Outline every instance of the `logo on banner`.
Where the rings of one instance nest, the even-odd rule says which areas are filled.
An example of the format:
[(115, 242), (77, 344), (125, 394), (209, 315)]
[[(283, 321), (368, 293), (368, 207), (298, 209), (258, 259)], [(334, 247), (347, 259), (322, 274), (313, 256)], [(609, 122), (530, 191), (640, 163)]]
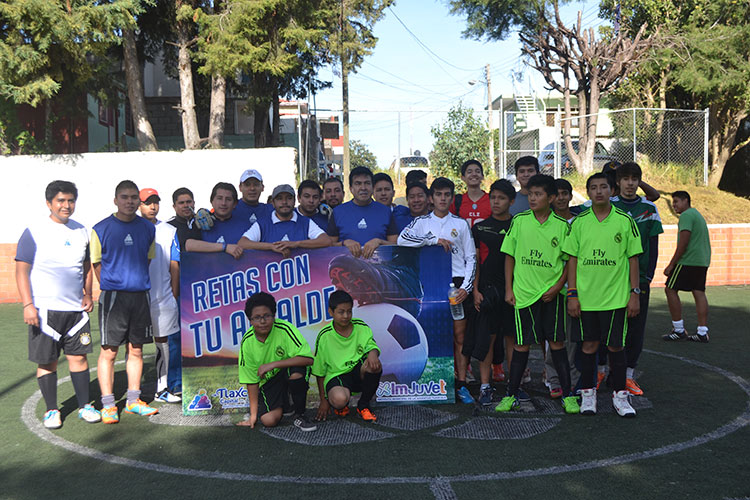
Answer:
[(222, 409), (245, 408), (249, 406), (249, 402), (246, 387), (240, 387), (234, 390), (222, 387), (217, 389), (212, 396), (218, 398)]
[(187, 410), (199, 411), (212, 409), (212, 404), (210, 399), (207, 394), (206, 390), (201, 388), (195, 396), (189, 405)]

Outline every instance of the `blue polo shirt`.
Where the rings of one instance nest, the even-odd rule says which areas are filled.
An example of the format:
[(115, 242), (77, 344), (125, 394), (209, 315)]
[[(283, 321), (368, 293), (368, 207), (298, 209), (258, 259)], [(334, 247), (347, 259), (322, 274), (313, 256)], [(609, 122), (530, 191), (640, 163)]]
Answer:
[(374, 238), (385, 239), (390, 235), (398, 235), (399, 233), (390, 208), (376, 201), (371, 201), (368, 205), (360, 206), (353, 201), (349, 201), (334, 208), (328, 227), (327, 234), (333, 237), (338, 237), (340, 242), (351, 238), (362, 245)]
[(249, 228), (254, 223), (262, 218), (270, 217), (270, 216), (273, 211), (273, 206), (265, 203), (259, 203), (254, 206), (249, 205), (242, 199), (240, 199), (232, 213), (232, 218), (235, 218), (239, 220), (243, 220), (247, 222), (247, 226), (245, 229)]
[(252, 224), (245, 219), (232, 215), (229, 219), (222, 221), (215, 218), (213, 226), (210, 230), (202, 231), (202, 240), (213, 243), (219, 243), (236, 244), (246, 231)]
[(399, 234), (407, 225), (411, 223), (414, 218), (411, 215), (409, 208), (401, 205), (395, 205), (392, 210), (393, 217)]

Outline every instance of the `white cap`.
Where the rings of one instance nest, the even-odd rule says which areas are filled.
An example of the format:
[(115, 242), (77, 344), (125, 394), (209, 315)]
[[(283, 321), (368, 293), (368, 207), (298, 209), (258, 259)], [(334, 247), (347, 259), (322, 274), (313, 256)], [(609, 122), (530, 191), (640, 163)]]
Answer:
[(254, 178), (261, 182), (263, 182), (262, 176), (261, 175), (257, 170), (253, 169), (248, 169), (243, 172), (240, 179), (240, 183), (244, 183), (247, 179)]

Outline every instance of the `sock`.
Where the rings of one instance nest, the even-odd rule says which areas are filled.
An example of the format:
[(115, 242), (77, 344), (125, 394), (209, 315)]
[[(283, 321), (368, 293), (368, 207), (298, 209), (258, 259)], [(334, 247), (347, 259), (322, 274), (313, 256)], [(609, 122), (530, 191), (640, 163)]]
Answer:
[(82, 408), (90, 402), (89, 393), (90, 374), (88, 369), (78, 372), (70, 372), (71, 380), (74, 388), (78, 403), (78, 407)]
[(482, 391), (490, 388), (490, 384), (488, 383), (483, 383), (482, 385), (481, 383), (480, 390), (482, 390)]
[(306, 408), (306, 401), (308, 386), (307, 382), (303, 377), (298, 379), (290, 379), (288, 382), (288, 389), (291, 396), (293, 409), (296, 415), (304, 415)]
[(626, 357), (624, 351), (609, 352), (611, 373), (613, 386), (614, 391), (618, 392), (626, 389)]
[(697, 334), (702, 335), (707, 335), (708, 333), (708, 327), (706, 326), (698, 326), (697, 329)]
[(382, 372), (374, 373), (365, 372), (362, 381), (362, 392), (357, 407), (361, 410), (369, 407), (370, 401), (375, 394), (377, 390)]
[(53, 372), (36, 378), (46, 405), (47, 411), (52, 410), (57, 408), (56, 398), (57, 399), (57, 372)]
[(581, 356), (581, 377), (580, 377), (582, 389), (591, 389), (596, 387), (596, 379), (595, 375), (596, 371), (596, 361), (597, 353), (588, 354), (582, 351)]
[(466, 383), (465, 381), (455, 380), (454, 383), (455, 390), (457, 391), (462, 387), (466, 385)]
[(167, 379), (170, 354), (169, 351), (169, 346), (167, 342), (155, 342), (156, 350), (156, 361), (155, 359), (157, 378), (157, 387), (156, 392), (159, 393), (168, 388)]
[(684, 328), (684, 323), (682, 319), (681, 319), (677, 321), (672, 321), (673, 326), (673, 330), (677, 333), (682, 333), (685, 331)]
[(558, 375), (559, 380), (563, 395), (566, 396), (570, 395), (571, 391), (570, 368), (567, 351), (565, 347), (558, 350), (551, 350), (552, 360)]
[(127, 392), (127, 405), (132, 404), (136, 402), (139, 398), (141, 394), (141, 390), (132, 390), (128, 389)]
[(103, 408), (114, 407), (115, 405), (115, 401), (114, 394), (109, 394), (107, 395), (103, 395), (101, 396), (101, 400)]
[(510, 371), (510, 377), (507, 390), (508, 390), (508, 395), (516, 396), (529, 358), (529, 351), (520, 351), (514, 350), (511, 362)]
[(629, 379), (634, 379), (634, 368), (628, 367), (627, 366), (626, 373), (626, 378)]

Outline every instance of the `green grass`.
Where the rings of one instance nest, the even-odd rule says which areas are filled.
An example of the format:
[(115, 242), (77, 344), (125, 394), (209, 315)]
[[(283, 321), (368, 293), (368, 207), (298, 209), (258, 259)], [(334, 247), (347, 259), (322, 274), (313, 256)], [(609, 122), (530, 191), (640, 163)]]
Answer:
[[(118, 426), (87, 425), (73, 417), (76, 405), (71, 383), (62, 384), (58, 393), (66, 424), (54, 435), (81, 445), (118, 456), (160, 464), (203, 470), (308, 477), (453, 476), (550, 467), (645, 451), (691, 439), (730, 422), (748, 408), (748, 397), (737, 385), (716, 373), (668, 358), (644, 352), (639, 368), (644, 371), (639, 379), (654, 407), (640, 412), (636, 419), (624, 420), (610, 414), (590, 418), (567, 416), (552, 430), (526, 440), (488, 441), (460, 440), (434, 437), (435, 428), (415, 433), (386, 429), (396, 435), (389, 439), (350, 446), (308, 447), (271, 438), (261, 432), (231, 427), (176, 427), (151, 424), (145, 419), (124, 415)], [(292, 483), (257, 483), (192, 477), (137, 469), (101, 462), (68, 451), (38, 439), (20, 420), (21, 405), (37, 390), (33, 365), (26, 360), (26, 334), (19, 305), (0, 306), (5, 341), (0, 373), (0, 426), (4, 440), (0, 441), (1, 498), (20, 498), (105, 496), (115, 498), (137, 495), (196, 498), (241, 495), (246, 498), (435, 498), (427, 484), (337, 485), (312, 485), (299, 481)], [(499, 481), (451, 482), (457, 498), (658, 498), (729, 498), (750, 496), (746, 475), (750, 430), (747, 426), (727, 436), (696, 447), (655, 458), (579, 472)], [(645, 348), (712, 364), (750, 381), (748, 325), (750, 321), (750, 287), (709, 288), (711, 343), (704, 346), (690, 343), (668, 344), (659, 339), (670, 327), (662, 290), (653, 290)], [(458, 404), (431, 407), (458, 415), (446, 427), (472, 419), (472, 408)], [(684, 298), (687, 328), (694, 330), (695, 318), (691, 298)], [(126, 386), (121, 364), (116, 375), (116, 396), (121, 398)], [(148, 360), (145, 378), (153, 381), (153, 360)], [(92, 377), (92, 396), (99, 397), (94, 373)], [(59, 370), (60, 378), (68, 374), (64, 360)], [(44, 409), (40, 402), (35, 411), (40, 418)], [(146, 354), (153, 353), (153, 346), (146, 347)]]

